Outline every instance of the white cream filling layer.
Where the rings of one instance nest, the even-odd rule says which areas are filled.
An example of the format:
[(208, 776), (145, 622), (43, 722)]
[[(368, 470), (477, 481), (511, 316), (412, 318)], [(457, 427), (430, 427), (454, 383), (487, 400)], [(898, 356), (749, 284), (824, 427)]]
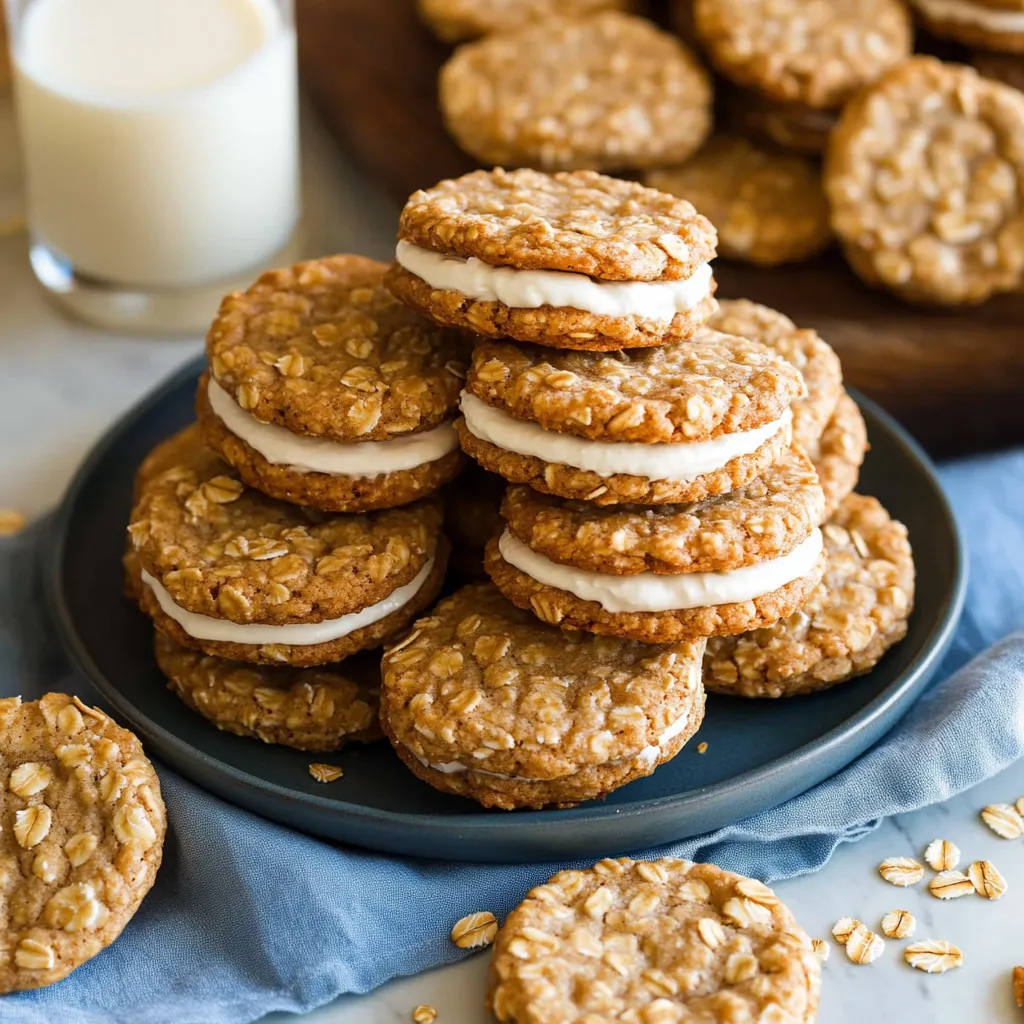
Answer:
[(545, 429), (538, 424), (518, 419), (464, 391), (461, 398), (461, 408), (468, 430), (476, 437), (511, 452), (594, 473), (602, 477), (625, 474), (659, 480), (685, 483), (722, 468), (734, 459), (752, 453), (781, 431), (791, 431), (792, 412), (788, 407), (778, 420), (752, 430), (726, 435), (709, 441), (653, 444), (593, 441)]
[(211, 407), (228, 429), (260, 454), (271, 464), (283, 465), (298, 472), (313, 472), (361, 478), (371, 478), (387, 473), (413, 469), (439, 459), (458, 447), (457, 432), (449, 421), (431, 430), (379, 442), (342, 442), (327, 438), (298, 435), (279, 425), (260, 422), (244, 410), (210, 377), (208, 395)]
[(994, 8), (964, 0), (914, 0), (915, 4), (927, 15), (937, 21), (954, 21), (964, 24), (973, 25), (992, 32), (1024, 32), (1024, 11)]
[(813, 568), (823, 548), (821, 530), (816, 528), (811, 535), (788, 554), (775, 559), (729, 571), (668, 574), (657, 574), (649, 571), (627, 576), (615, 576), (558, 564), (535, 552), (506, 530), (499, 539), (499, 550), (506, 561), (538, 582), (570, 593), (584, 601), (595, 601), (607, 612), (657, 612), (682, 610), (748, 601), (775, 590), (809, 573)]
[(275, 625), (254, 623), (244, 624), (191, 612), (177, 605), (162, 583), (143, 569), (141, 575), (143, 582), (151, 588), (162, 611), (179, 625), (188, 635), (200, 640), (256, 645), (273, 644), (304, 646), (328, 642), (348, 635), (380, 620), (408, 603), (425, 583), (435, 562), (431, 557), (412, 581), (398, 588), (381, 601), (358, 611), (337, 618), (314, 623)]
[(700, 264), (690, 277), (682, 280), (647, 282), (598, 281), (584, 274), (550, 270), (519, 270), (512, 267), (490, 265), (474, 257), (466, 259), (440, 254), (401, 240), (396, 247), (396, 260), (400, 265), (435, 289), (456, 291), (470, 298), (483, 301), (498, 301), (511, 308), (569, 307), (604, 316), (635, 316), (668, 322), (678, 313), (690, 311), (711, 294), (712, 272), (709, 263)]

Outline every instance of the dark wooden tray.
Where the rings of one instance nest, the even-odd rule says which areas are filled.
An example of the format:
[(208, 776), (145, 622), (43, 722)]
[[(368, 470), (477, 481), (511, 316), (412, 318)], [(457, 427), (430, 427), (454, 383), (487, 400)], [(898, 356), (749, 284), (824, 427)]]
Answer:
[[(841, 355), (847, 380), (897, 416), (936, 456), (1024, 442), (1024, 294), (1002, 296), (976, 309), (951, 311), (916, 308), (863, 285), (846, 266), (840, 254), (834, 250), (810, 263), (770, 270), (715, 261), (721, 296), (751, 298), (784, 311), (801, 325), (817, 328)], [(336, 137), (390, 196), (400, 203), (411, 191), (473, 168), (474, 164), (446, 135), (436, 104), (436, 73), (448, 51), (417, 22), (412, 0), (296, 0), (303, 85)]]

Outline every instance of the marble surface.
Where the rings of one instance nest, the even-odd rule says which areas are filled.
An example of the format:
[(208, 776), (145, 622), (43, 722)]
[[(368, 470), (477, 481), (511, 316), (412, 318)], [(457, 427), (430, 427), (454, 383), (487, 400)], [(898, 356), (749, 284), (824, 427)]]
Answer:
[[(825, 969), (820, 1024), (842, 1024), (864, 1020), (912, 1024), (1010, 1024), (1024, 1019), (1013, 1003), (1010, 985), (1011, 966), (1024, 961), (1024, 842), (999, 840), (978, 821), (978, 809), (992, 801), (1011, 801), (1024, 794), (1024, 762), (968, 793), (933, 807), (888, 821), (866, 840), (840, 849), (829, 865), (815, 875), (780, 883), (777, 890), (812, 935), (828, 937), (834, 920), (852, 914), (875, 928), (884, 911), (907, 908), (918, 918), (918, 937), (948, 938), (964, 950), (964, 967), (941, 976), (927, 976), (904, 965), (901, 942), (887, 942), (883, 957), (871, 966), (855, 967), (835, 945)], [(199, 338), (174, 341), (115, 337), (66, 320), (48, 305), (33, 284), (25, 258), (24, 235), (9, 231), (0, 238), (0, 361), (6, 396), (0, 407), (0, 506), (35, 515), (55, 503), (80, 458), (110, 422), (160, 379), (199, 350)], [(380, 257), (389, 255), (396, 213), (344, 160), (310, 117), (305, 122), (306, 247), (310, 253), (349, 249)], [(391, 983), (366, 996), (347, 997), (306, 1017), (307, 1024), (396, 1024), (409, 1021), (412, 1007), (424, 1002), (438, 1009), (438, 1024), (483, 1024), (487, 956), (478, 954), (455, 966)], [(887, 856), (920, 854), (933, 837), (949, 838), (961, 846), (966, 861), (988, 857), (1003, 871), (1011, 888), (1002, 900), (992, 903), (972, 896), (948, 903), (933, 899), (921, 885), (906, 891), (882, 883), (875, 868)], [(0, 207), (7, 215), (17, 186), (4, 158), (0, 163)], [(11, 153), (10, 122), (0, 100), (0, 154)], [(281, 1024), (294, 1018), (276, 1014), (265, 1021)], [(395, 907), (396, 928), (400, 928), (402, 908)]]

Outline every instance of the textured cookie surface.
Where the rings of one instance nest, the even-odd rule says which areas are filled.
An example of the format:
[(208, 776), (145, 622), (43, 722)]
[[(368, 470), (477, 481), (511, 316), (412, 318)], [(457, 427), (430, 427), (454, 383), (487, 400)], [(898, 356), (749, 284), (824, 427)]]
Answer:
[(379, 655), (372, 654), (356, 655), (342, 663), (316, 668), (263, 667), (224, 659), (181, 646), (158, 631), (155, 635), (155, 657), (173, 692), (188, 705), (224, 731), (309, 751), (334, 751), (351, 740), (364, 741), (378, 738), (377, 712), (379, 701)]
[(604, 9), (629, 9), (633, 4), (628, 0), (418, 0), (417, 6), (421, 17), (444, 42), (458, 42), (494, 32), (505, 32), (519, 28), (527, 24), (556, 16), (569, 17), (581, 17)]
[(207, 351), (215, 380), (248, 412), (262, 422), (279, 424), (298, 434), (342, 440), (385, 441), (400, 434), (433, 428), (450, 415), (461, 387), (462, 339), (421, 318), (396, 300), (382, 285), (386, 265), (359, 256), (339, 255), (264, 273), (248, 291), (231, 293), (223, 301), (207, 338)]
[(734, 492), (691, 505), (627, 506), (597, 507), (590, 503), (561, 499), (537, 493), (526, 486), (513, 485), (508, 490), (501, 509), (511, 533), (532, 550), (557, 563), (608, 574), (712, 572), (727, 571), (785, 555), (807, 538), (823, 516), (824, 498), (814, 470), (806, 456), (791, 448), (756, 480)]
[(651, 443), (680, 443), (712, 439), (728, 433), (750, 430), (778, 420), (804, 388), (797, 369), (757, 342), (701, 329), (693, 342), (638, 351), (601, 354), (564, 352), (540, 347), (484, 342), (475, 349), (466, 387), (473, 396), (519, 419), (532, 421), (544, 428), (594, 440)]
[(831, 140), (826, 167), (826, 189), (832, 208), (832, 222), (853, 267), (868, 283), (883, 285), (911, 301), (945, 304), (978, 303), (995, 293), (1014, 290), (1024, 281), (1024, 146), (1024, 93), (979, 76), (974, 69), (919, 56), (892, 70), (848, 105)]
[(411, 195), (400, 217), (399, 238), (423, 248), (464, 258), (475, 257), (494, 266), (574, 272), (605, 280), (632, 281), (686, 278), (714, 256), (716, 235), (711, 223), (688, 202), (630, 182), (587, 171), (549, 174), (527, 169), (508, 171), (476, 171)]
[(699, 147), (711, 125), (711, 83), (706, 71), (681, 41), (642, 18), (611, 11), (580, 19), (549, 19), (514, 32), (495, 35), (460, 48), (441, 70), (439, 85), (441, 107), (447, 127), (462, 148), (488, 164), (536, 166), (550, 170), (579, 169), (613, 170), (679, 162)]
[(817, 472), (825, 498), (825, 516), (829, 517), (836, 511), (843, 500), (857, 485), (860, 469), (868, 448), (867, 429), (862, 414), (853, 399), (844, 391), (837, 404), (835, 410), (818, 442), (805, 448)]
[(891, 517), (876, 499), (851, 493), (823, 529), (828, 565), (824, 576), (803, 607), (785, 619), (757, 631), (739, 636), (710, 638), (705, 659), (705, 685), (713, 691), (751, 697), (780, 697), (826, 689), (870, 670), (890, 647), (906, 635), (908, 616), (914, 600), (914, 566), (906, 528)]
[(603, 859), (587, 871), (563, 871), (532, 890), (506, 920), (495, 941), (487, 1004), (499, 1021), (520, 1024), (596, 1024), (608, 1021), (671, 1022), (784, 1021), (788, 1024), (811, 1024), (815, 1017), (820, 989), (820, 966), (807, 935), (772, 890), (757, 881), (727, 872), (717, 866), (670, 858), (645, 861)]
[(36, 702), (22, 703), (18, 697), (0, 700), (0, 819), (0, 883), (3, 938), (7, 952), (0, 967), (0, 993), (43, 986), (59, 980), (116, 940), (152, 885), (161, 861), (167, 819), (157, 776), (138, 739), (100, 711), (64, 694), (49, 693)]
[(855, 91), (910, 54), (912, 42), (911, 18), (901, 0), (694, 0), (695, 28), (712, 62), (727, 78), (780, 100), (826, 109), (840, 107)]
[(722, 256), (769, 266), (806, 259), (823, 249), (830, 239), (829, 213), (817, 166), (805, 158), (761, 148), (738, 136), (716, 136), (695, 156), (679, 167), (648, 172), (644, 180), (648, 186), (689, 199), (715, 225), (718, 233), (718, 250)]
[(381, 721), (399, 751), (415, 770), (437, 764), (446, 770), (421, 777), (491, 805), (508, 807), (588, 799), (651, 771), (662, 757), (659, 746), (663, 732), (675, 725), (684, 741), (698, 727), (703, 713), (703, 696), (694, 662), (703, 654), (702, 642), (660, 647), (560, 631), (511, 605), (489, 584), (464, 587), (415, 624), (412, 634), (384, 656)]
[(793, 436), (796, 443), (808, 451), (816, 444), (835, 409), (842, 391), (842, 372), (839, 358), (829, 345), (813, 330), (798, 328), (790, 318), (769, 307), (743, 299), (722, 301), (718, 312), (708, 322), (709, 327), (728, 334), (737, 335), (759, 342), (774, 351), (800, 370), (808, 393), (793, 402)]

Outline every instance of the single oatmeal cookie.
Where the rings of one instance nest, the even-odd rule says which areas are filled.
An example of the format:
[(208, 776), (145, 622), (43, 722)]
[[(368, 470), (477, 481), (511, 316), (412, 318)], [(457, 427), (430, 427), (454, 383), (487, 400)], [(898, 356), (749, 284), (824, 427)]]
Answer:
[(823, 690), (869, 671), (892, 645), (904, 638), (914, 596), (914, 564), (905, 525), (893, 519), (876, 499), (851, 493), (822, 530), (828, 563), (824, 576), (801, 609), (774, 624), (740, 636), (710, 638), (705, 659), (705, 686), (712, 691), (747, 697), (777, 698)]
[(819, 167), (805, 158), (761, 148), (738, 136), (717, 135), (697, 155), (679, 167), (647, 172), (644, 181), (647, 186), (688, 199), (717, 226), (718, 250), (721, 256), (766, 266), (802, 261), (821, 251), (830, 241), (829, 211), (821, 183)]
[(447, 128), (464, 150), (485, 164), (538, 167), (549, 170), (621, 170), (681, 162), (699, 147), (710, 130), (712, 90), (709, 76), (685, 44), (645, 19), (611, 10), (580, 19), (550, 19), (460, 47), (440, 71), (439, 101)]
[(911, 301), (944, 305), (977, 304), (996, 293), (1016, 290), (1024, 281), (1024, 158), (1024, 93), (980, 76), (974, 69), (919, 56), (902, 64), (852, 101), (845, 109), (830, 144), (826, 166), (826, 191), (832, 207), (832, 222), (854, 270), (869, 284), (882, 285)]
[(919, 19), (926, 28), (937, 36), (954, 40), (960, 43), (992, 51), (1014, 54), (1024, 54), (1024, 0), (910, 0)]
[(670, 858), (648, 861), (604, 859), (588, 870), (565, 870), (530, 891), (505, 922), (495, 939), (487, 1005), (499, 1021), (515, 1024), (606, 1024), (630, 1021), (646, 1024), (710, 1024), (730, 1021), (814, 1024), (820, 991), (820, 963), (805, 932), (769, 886), (711, 865)]
[(447, 547), (440, 535), (441, 507), (430, 499), (402, 508), (358, 515), (332, 516), (278, 501), (244, 485), (234, 470), (208, 449), (196, 443), (182, 452), (181, 462), (146, 482), (131, 516), (129, 571), (139, 575), (132, 588), (158, 628), (180, 644), (233, 660), (300, 666), (325, 664), (378, 644), (403, 626), (435, 597), (443, 576)]
[(169, 687), (182, 701), (224, 731), (308, 751), (334, 751), (350, 741), (366, 742), (381, 737), (377, 719), (380, 686), (379, 655), (372, 653), (357, 654), (336, 665), (297, 669), (286, 666), (261, 666), (227, 660), (185, 647), (156, 630), (155, 651), (158, 666), (168, 680)]
[(602, 350), (651, 346), (689, 337), (714, 310), (714, 282), (709, 263), (715, 254), (716, 231), (687, 201), (629, 182), (586, 171), (550, 174), (529, 170), (508, 172), (499, 169), (471, 173), (410, 196), (401, 216), (396, 259), (386, 283), (401, 300), (442, 325), (467, 329), (481, 335), (542, 343), (560, 348)]
[(694, 0), (695, 29), (713, 64), (727, 79), (780, 101), (823, 110), (839, 108), (858, 90), (909, 55), (913, 46), (911, 17), (901, 0)]
[(804, 447), (813, 464), (825, 496), (824, 517), (829, 518), (857, 485), (860, 469), (869, 446), (865, 421), (855, 401), (844, 391), (840, 397), (834, 412), (817, 443)]
[(167, 818), (157, 776), (137, 737), (79, 698), (50, 692), (37, 701), (23, 703), (17, 696), (0, 700), (0, 765), (3, 775), (0, 793), (0, 886), (5, 954), (0, 971), (0, 993), (43, 987), (61, 979), (116, 940), (152, 886), (161, 861)]
[(699, 726), (703, 717), (704, 697), (700, 682), (703, 641), (658, 647), (622, 640), (561, 631), (512, 606), (488, 583), (463, 588), (414, 624), (412, 633), (384, 654), (381, 701), (381, 724), (400, 757), (417, 776), (438, 789), (473, 798), (485, 806), (503, 808), (565, 806), (600, 797), (650, 772), (676, 754)]
[(581, 17), (607, 9), (628, 10), (635, 6), (634, 0), (416, 0), (420, 16), (438, 38), (447, 43), (457, 43), (493, 33), (511, 31), (532, 23), (556, 17)]
[(699, 500), (746, 485), (778, 459), (790, 444), (792, 405), (804, 389), (799, 370), (782, 357), (754, 341), (701, 328), (693, 342), (631, 352), (581, 353), (486, 341), (475, 349), (457, 424), (462, 448), (487, 469), (543, 492), (605, 504), (628, 502), (647, 504)]

